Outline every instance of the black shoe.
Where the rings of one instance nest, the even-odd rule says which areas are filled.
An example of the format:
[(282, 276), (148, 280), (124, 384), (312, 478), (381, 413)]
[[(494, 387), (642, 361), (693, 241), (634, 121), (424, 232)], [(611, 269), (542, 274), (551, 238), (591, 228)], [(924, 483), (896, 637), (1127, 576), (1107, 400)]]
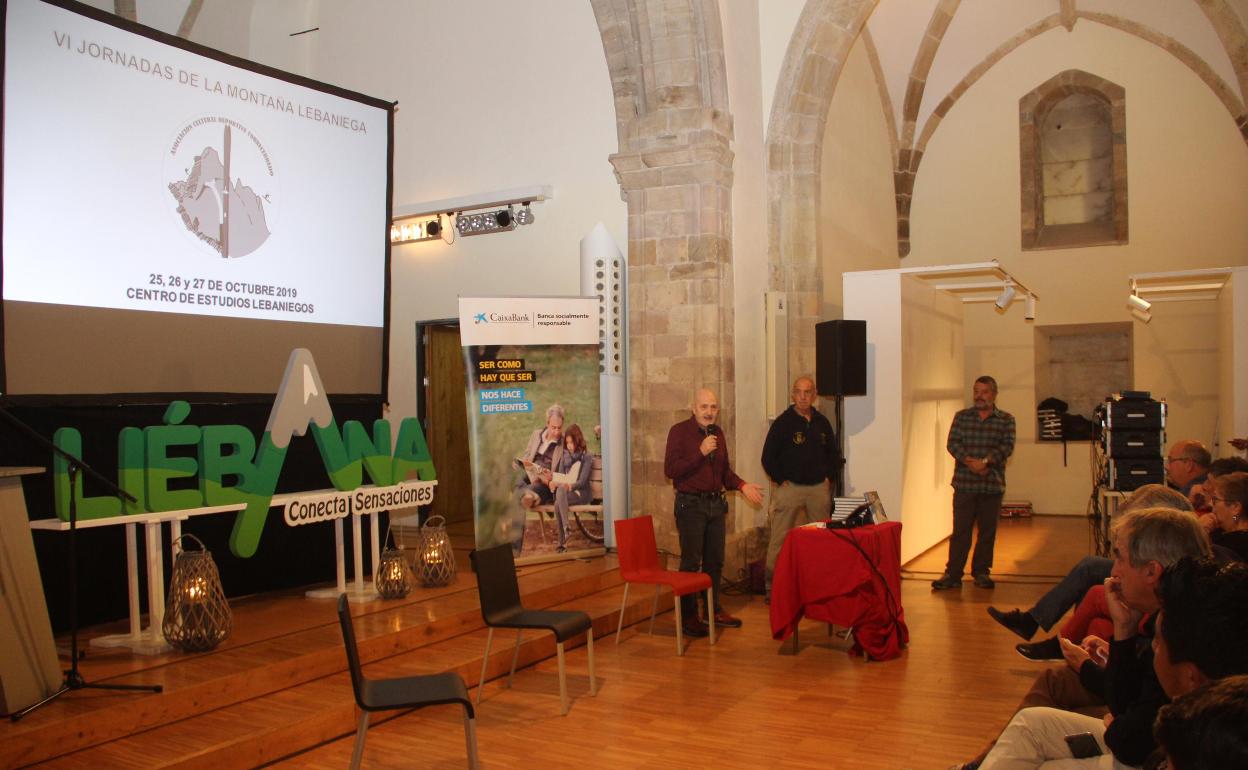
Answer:
[(1015, 608), (1005, 613), (989, 605), (987, 612), (994, 620), (1020, 637), (1025, 640), (1030, 640), (1038, 629), (1038, 622), (1028, 613)]
[(717, 626), (733, 628), (738, 628), (742, 627), (743, 623), (740, 619), (733, 616), (721, 610), (715, 613), (714, 619)]
[(932, 582), (931, 586), (933, 590), (941, 590), (961, 588), (962, 582), (960, 578), (954, 578), (946, 574)]
[(995, 588), (995, 582), (991, 579), (989, 575), (984, 572), (973, 577), (974, 585), (980, 588), (987, 589), (991, 589)]
[(1015, 649), (1021, 656), (1029, 660), (1037, 661), (1060, 660), (1064, 657), (1061, 648), (1059, 637), (1055, 636), (1038, 642), (1017, 644)]
[(699, 619), (695, 619), (690, 621), (686, 621), (682, 624), (683, 634), (692, 638), (704, 638), (709, 636), (709, 627)]

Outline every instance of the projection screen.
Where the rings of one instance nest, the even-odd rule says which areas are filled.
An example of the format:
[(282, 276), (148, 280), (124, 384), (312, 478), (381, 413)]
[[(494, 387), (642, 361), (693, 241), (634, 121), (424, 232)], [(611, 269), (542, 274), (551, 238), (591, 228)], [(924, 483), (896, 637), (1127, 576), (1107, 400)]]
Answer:
[(326, 388), (334, 394), (378, 395), (384, 393), (393, 104), (230, 57), (76, 3), (59, 0), (8, 0), (4, 5), (3, 202), (3, 394), (12, 395), (195, 393), (272, 394), (292, 348), (312, 349)]

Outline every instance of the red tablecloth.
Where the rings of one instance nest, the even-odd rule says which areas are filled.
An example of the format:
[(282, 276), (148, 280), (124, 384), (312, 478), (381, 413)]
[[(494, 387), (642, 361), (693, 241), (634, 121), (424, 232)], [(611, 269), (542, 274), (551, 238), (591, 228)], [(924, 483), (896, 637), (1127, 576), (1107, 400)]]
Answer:
[[(772, 581), (770, 616), (773, 638), (783, 640), (792, 634), (803, 616), (844, 627), (852, 627), (855, 644), (850, 654), (866, 653), (871, 659), (884, 660), (897, 657), (910, 639), (900, 601), (900, 551), (901, 525), (897, 522), (886, 523), (849, 530), (829, 530), (822, 528), (797, 528), (788, 534), (778, 557)], [(854, 544), (858, 545), (879, 571), (878, 576)]]

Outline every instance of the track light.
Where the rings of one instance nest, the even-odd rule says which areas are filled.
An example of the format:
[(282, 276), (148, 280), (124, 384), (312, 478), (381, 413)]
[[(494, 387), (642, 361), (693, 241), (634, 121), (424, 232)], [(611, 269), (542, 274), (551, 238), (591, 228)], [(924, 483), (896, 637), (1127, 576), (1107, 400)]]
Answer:
[(1006, 280), (1004, 283), (1003, 288), (1000, 294), (994, 302), (995, 306), (1002, 311), (1006, 310), (1015, 297), (1016, 291), (1012, 281)]
[(456, 219), (456, 229), (461, 236), (468, 236), (514, 230), (516, 226), (516, 220), (510, 208), (495, 211), (468, 213), (460, 212)]
[(1137, 320), (1147, 325), (1151, 320), (1151, 313), (1146, 310), (1142, 310), (1138, 308), (1133, 307), (1130, 314)]
[(413, 218), (395, 220), (390, 227), (390, 244), (400, 244), (439, 239), (441, 232), (441, 225), (439, 217), (421, 219)]
[(1032, 294), (1029, 293), (1025, 295), (1025, 320), (1034, 321), (1036, 316), (1036, 297)]
[(1138, 296), (1135, 292), (1128, 296), (1127, 304), (1128, 308), (1134, 311), (1139, 311), (1147, 314), (1151, 307), (1151, 303)]
[(515, 213), (517, 224), (524, 226), (532, 224), (535, 219), (529, 201), (525, 201), (519, 211)]

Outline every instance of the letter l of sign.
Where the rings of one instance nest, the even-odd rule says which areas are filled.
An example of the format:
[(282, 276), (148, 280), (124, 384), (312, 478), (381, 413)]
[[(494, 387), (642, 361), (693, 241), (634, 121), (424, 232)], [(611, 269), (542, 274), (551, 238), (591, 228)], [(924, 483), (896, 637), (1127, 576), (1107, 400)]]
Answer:
[(284, 458), (292, 437), (305, 435), (310, 422), (323, 429), (333, 424), (333, 414), (311, 352), (301, 348), (292, 351), (257, 452), (255, 482), (239, 489), (248, 496), (247, 506), (237, 516), (230, 539), (231, 552), (240, 557), (249, 557), (256, 552)]

